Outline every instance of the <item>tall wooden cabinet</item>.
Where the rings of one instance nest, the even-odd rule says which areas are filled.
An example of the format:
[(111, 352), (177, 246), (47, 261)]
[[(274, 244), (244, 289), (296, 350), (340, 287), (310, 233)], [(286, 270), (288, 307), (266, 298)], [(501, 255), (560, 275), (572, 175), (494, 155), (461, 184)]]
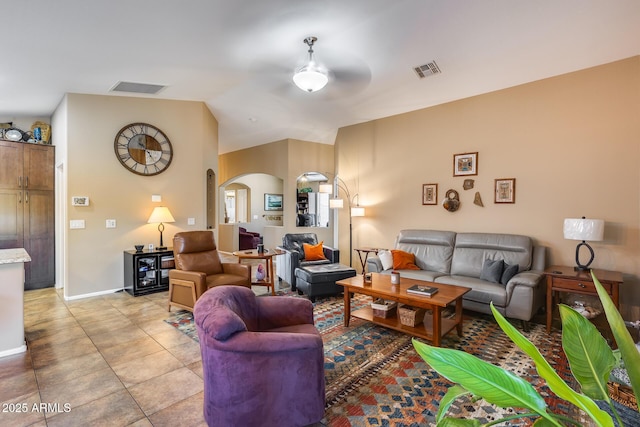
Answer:
[(54, 169), (55, 157), (54, 146), (48, 145), (23, 143), (0, 140), (0, 249), (11, 248), (25, 248), (31, 257), (31, 262), (25, 263), (25, 290), (54, 286), (55, 282), (55, 222)]

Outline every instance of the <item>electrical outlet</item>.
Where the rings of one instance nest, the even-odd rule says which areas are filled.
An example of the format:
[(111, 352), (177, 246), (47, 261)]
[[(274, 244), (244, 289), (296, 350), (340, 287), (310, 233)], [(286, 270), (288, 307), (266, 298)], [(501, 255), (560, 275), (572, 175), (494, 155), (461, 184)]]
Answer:
[(116, 228), (116, 220), (114, 219), (107, 219), (106, 222), (106, 228)]

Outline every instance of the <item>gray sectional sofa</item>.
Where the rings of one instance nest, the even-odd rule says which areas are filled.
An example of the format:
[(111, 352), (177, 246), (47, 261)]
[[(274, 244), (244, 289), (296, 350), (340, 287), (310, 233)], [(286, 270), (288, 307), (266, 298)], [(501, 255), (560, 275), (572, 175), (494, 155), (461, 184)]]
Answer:
[[(490, 301), (505, 317), (522, 320), (525, 331), (529, 328), (528, 323), (537, 311), (544, 305), (546, 288), (543, 280), (545, 265), (545, 247), (535, 246), (530, 237), (519, 235), (488, 233), (458, 233), (449, 231), (429, 230), (402, 230), (397, 237), (394, 248), (415, 254), (416, 264), (421, 270), (400, 270), (401, 277), (464, 286), (473, 289), (463, 297), (463, 308), (484, 313), (490, 313)], [(518, 264), (518, 272), (504, 284), (483, 280), (481, 276), (486, 277), (486, 269), (483, 275), (483, 264), (488, 260), (502, 260), (509, 265)], [(391, 273), (391, 269), (383, 270), (380, 258), (376, 256), (368, 259), (367, 268), (369, 272)]]

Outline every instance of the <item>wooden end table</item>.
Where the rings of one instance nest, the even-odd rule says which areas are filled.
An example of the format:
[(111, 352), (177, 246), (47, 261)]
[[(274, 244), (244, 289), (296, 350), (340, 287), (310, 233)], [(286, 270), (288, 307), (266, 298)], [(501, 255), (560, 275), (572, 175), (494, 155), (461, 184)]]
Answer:
[[(372, 273), (372, 283), (365, 283), (363, 274), (339, 281), (335, 284), (343, 286), (344, 298), (344, 325), (348, 328), (351, 316), (363, 319), (379, 325), (403, 332), (432, 341), (434, 346), (440, 346), (442, 337), (455, 328), (458, 334), (462, 337), (462, 323), (463, 319), (462, 296), (472, 289), (460, 286), (440, 284), (412, 279), (401, 278), (399, 285), (391, 285), (391, 275), (386, 274)], [(432, 315), (425, 315), (424, 322), (414, 327), (401, 324), (399, 316), (386, 318), (374, 317), (372, 307), (368, 307), (352, 312), (350, 305), (350, 293), (357, 293), (413, 306), (432, 310)], [(428, 297), (407, 293), (407, 289), (415, 284), (438, 287), (439, 291), (435, 295)], [(442, 313), (443, 309), (455, 303), (455, 319), (442, 319)]]
[[(562, 293), (573, 293), (594, 296), (598, 296), (590, 271), (576, 271), (573, 267), (553, 265), (545, 270), (547, 284), (546, 295), (546, 329), (547, 333), (551, 333), (553, 309), (556, 303), (555, 299)], [(622, 273), (615, 271), (593, 269), (594, 274), (611, 297), (616, 307), (619, 308), (619, 285), (623, 282)]]
[(265, 249), (265, 252), (259, 253), (256, 248), (251, 250), (246, 250), (236, 251), (231, 254), (237, 257), (240, 264), (244, 260), (265, 260), (266, 264), (266, 277), (262, 280), (252, 281), (251, 285), (258, 285), (270, 287), (272, 295), (275, 295), (274, 266), (273, 268), (273, 257), (285, 253), (277, 249)]

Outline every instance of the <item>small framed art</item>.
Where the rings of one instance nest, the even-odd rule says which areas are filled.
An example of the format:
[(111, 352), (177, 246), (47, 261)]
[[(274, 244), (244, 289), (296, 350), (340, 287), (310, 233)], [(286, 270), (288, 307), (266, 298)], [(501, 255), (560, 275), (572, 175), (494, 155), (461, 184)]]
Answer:
[(500, 179), (495, 179), (495, 198), (494, 203), (515, 203), (515, 178), (504, 178)]
[(478, 152), (474, 152), (470, 153), (455, 154), (453, 158), (453, 163), (454, 171), (453, 176), (463, 176), (478, 175)]
[(437, 190), (438, 184), (423, 184), (422, 199), (422, 205), (437, 205)]
[(283, 194), (278, 194), (264, 193), (264, 211), (283, 211)]

